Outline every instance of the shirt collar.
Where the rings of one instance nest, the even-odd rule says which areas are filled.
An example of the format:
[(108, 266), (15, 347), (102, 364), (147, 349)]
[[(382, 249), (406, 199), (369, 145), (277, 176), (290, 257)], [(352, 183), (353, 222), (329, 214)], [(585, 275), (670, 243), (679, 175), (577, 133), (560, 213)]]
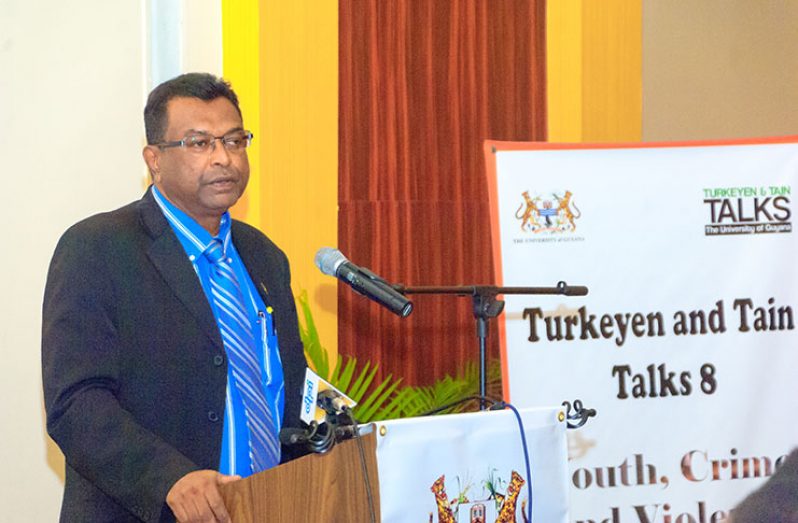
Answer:
[(214, 239), (222, 240), (224, 252), (227, 253), (231, 237), (231, 220), (228, 210), (222, 215), (218, 234), (214, 237), (190, 216), (166, 199), (154, 184), (152, 190), (154, 198), (166, 218), (182, 241), (189, 255), (200, 256)]

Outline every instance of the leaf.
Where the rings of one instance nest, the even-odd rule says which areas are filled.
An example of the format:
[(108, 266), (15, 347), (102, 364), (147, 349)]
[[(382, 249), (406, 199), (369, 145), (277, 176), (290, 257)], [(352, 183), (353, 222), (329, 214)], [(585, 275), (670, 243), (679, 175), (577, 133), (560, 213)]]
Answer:
[(357, 419), (373, 421), (375, 413), (378, 411), (379, 406), (385, 403), (392, 394), (394, 394), (400, 383), (399, 381), (390, 382), (390, 376), (380, 384), (380, 385), (369, 397), (362, 405), (358, 405), (360, 408), (359, 415), (361, 416)]
[(350, 387), (351, 393), (351, 397), (357, 401), (360, 401), (371, 383), (377, 371), (378, 366), (375, 364), (369, 373), (370, 362), (366, 362), (355, 381)]
[(336, 363), (333, 371), (329, 375), (328, 381), (331, 383), (335, 383), (338, 382), (338, 377), (341, 371), (341, 364), (343, 360), (340, 353), (336, 359)]
[(299, 327), (301, 340), (304, 346), (305, 354), (309, 364), (313, 370), (323, 378), (328, 379), (329, 375), (329, 357), (327, 352), (321, 344), (309, 304), (306, 290), (302, 290), (296, 301), (302, 313), (304, 320), (304, 326), (300, 323)]
[[(378, 383), (374, 381), (378, 368), (369, 361), (359, 362), (355, 357), (336, 355), (332, 369), (329, 355), (320, 342), (306, 293), (304, 289), (296, 298), (305, 325), (300, 324), (300, 333), (308, 363), (319, 375), (358, 403), (353, 413), (361, 423), (417, 416), (477, 394), (479, 390), (479, 367), (476, 361), (465, 362), (454, 377), (446, 375), (429, 386), (400, 386), (403, 380), (390, 374)], [(501, 368), (497, 361), (490, 361), (487, 370), (487, 391), (501, 397)], [(478, 408), (478, 402), (465, 402), (446, 409), (441, 414), (466, 411)]]
[(351, 391), (350, 384), (357, 365), (357, 359), (353, 357), (348, 357), (341, 373), (333, 384), (335, 386), (341, 390)]

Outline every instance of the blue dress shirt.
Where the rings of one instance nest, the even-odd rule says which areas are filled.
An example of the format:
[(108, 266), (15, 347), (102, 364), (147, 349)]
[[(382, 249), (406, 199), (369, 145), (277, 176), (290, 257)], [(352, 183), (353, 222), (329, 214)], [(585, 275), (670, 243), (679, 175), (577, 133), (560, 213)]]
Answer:
[[(243, 282), (242, 289), (254, 335), (259, 345), (256, 349), (261, 367), (262, 382), (266, 400), (274, 415), (279, 433), (284, 407), (284, 379), (271, 307), (264, 304), (231, 240), (231, 218), (226, 211), (221, 219), (220, 230), (216, 238), (223, 242), (226, 256), (229, 260), (239, 282)], [(228, 364), (228, 371), (223, 436), (219, 471), (225, 474), (236, 474), (245, 477), (251, 474), (251, 461), (249, 453), (249, 430), (246, 423), (244, 403), (235, 385), (232, 369)], [(152, 186), (153, 196), (183, 247), (196, 272), (217, 322), (219, 317), (210, 292), (210, 263), (203, 254), (213, 237), (192, 218), (167, 200), (156, 187)]]

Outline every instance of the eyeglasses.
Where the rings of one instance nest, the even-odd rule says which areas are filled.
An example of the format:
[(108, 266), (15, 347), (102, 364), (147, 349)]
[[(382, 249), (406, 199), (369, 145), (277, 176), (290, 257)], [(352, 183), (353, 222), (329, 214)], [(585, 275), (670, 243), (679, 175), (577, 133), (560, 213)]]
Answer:
[(232, 132), (225, 135), (217, 137), (207, 133), (198, 133), (192, 134), (178, 141), (172, 141), (159, 143), (154, 145), (162, 149), (180, 147), (195, 153), (205, 153), (215, 149), (215, 142), (220, 139), (226, 151), (233, 153), (242, 153), (250, 144), (254, 134), (248, 131), (243, 130)]

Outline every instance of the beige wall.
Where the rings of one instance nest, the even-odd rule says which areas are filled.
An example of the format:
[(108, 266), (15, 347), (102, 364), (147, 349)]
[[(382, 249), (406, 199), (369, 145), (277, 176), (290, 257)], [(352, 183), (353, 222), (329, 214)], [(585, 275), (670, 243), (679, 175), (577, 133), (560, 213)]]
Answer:
[(798, 0), (643, 0), (643, 140), (713, 139), (798, 134)]
[[(0, 249), (0, 274), (4, 275), (0, 316), (0, 464), (0, 521), (57, 521), (63, 485), (63, 456), (45, 433), (40, 368), (41, 303), (47, 267), (58, 237), (69, 225), (93, 213), (113, 209), (141, 196), (147, 180), (140, 153), (143, 142), (142, 110), (149, 84), (147, 0), (62, 2), (54, 0), (1, 0), (0, 9), (0, 153), (2, 159), (0, 221), (3, 225), (3, 245)], [(182, 6), (180, 68), (221, 72), (221, 39), (220, 6), (217, 0), (184, 0)]]
[(142, 126), (140, 118), (143, 94), (142, 9), (138, 2), (109, 2), (101, 0), (74, 2), (3, 0), (0, 27), (0, 151), (2, 161), (2, 203), (0, 213), (4, 239), (0, 261), (4, 297), (0, 310), (0, 346), (3, 378), (0, 383), (0, 503), (6, 521), (56, 521), (62, 492), (63, 459), (44, 431), (40, 370), (40, 309), (47, 267), (57, 239), (67, 226), (87, 215), (118, 206), (141, 194), (143, 172), (140, 157)]

